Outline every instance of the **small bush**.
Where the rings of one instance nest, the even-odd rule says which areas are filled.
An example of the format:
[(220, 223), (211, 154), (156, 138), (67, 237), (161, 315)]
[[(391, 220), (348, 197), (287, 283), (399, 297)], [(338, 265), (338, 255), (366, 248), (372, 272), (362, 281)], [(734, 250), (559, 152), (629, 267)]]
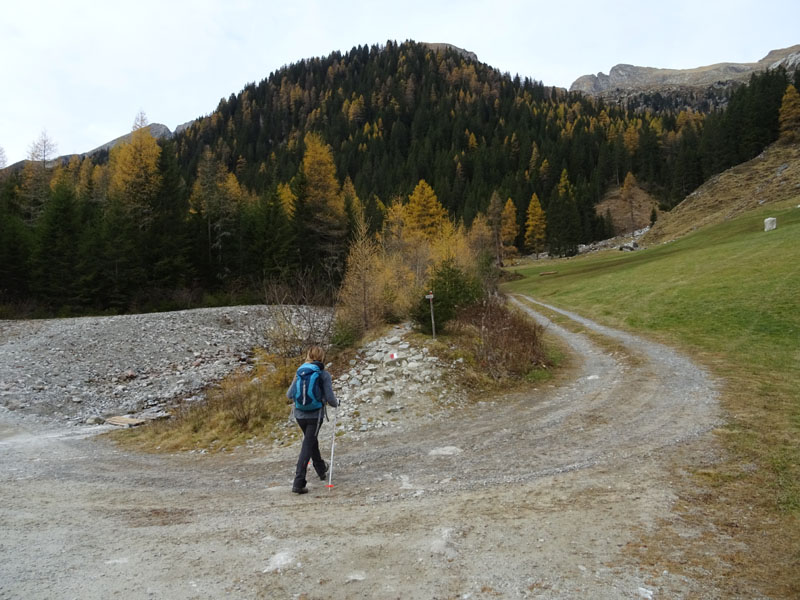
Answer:
[(338, 318), (334, 323), (331, 341), (332, 345), (338, 348), (346, 348), (354, 346), (360, 340), (362, 333), (358, 327), (349, 321), (343, 318)]
[(424, 297), (427, 291), (432, 291), (434, 296), (433, 305), (437, 331), (444, 331), (447, 322), (453, 319), (460, 308), (467, 306), (477, 301), (482, 296), (482, 287), (479, 281), (459, 268), (452, 259), (447, 259), (436, 268), (430, 281), (428, 289), (419, 291), (419, 299), (412, 310), (412, 318), (424, 333), (430, 333), (432, 329), (431, 324), (430, 301)]
[(462, 308), (455, 319), (454, 327), (474, 333), (474, 344), (473, 351), (477, 367), (496, 380), (508, 377), (525, 377), (536, 368), (550, 366), (542, 341), (542, 328), (538, 325), (518, 312), (510, 309), (501, 297), (490, 297), (481, 302)]

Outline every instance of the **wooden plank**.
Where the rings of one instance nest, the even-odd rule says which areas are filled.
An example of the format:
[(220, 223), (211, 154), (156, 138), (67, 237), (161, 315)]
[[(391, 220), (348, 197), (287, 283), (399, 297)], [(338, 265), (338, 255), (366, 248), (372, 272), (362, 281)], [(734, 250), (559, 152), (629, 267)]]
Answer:
[(119, 416), (109, 417), (105, 422), (115, 426), (128, 428), (137, 426), (147, 422), (143, 419), (139, 419), (131, 417)]

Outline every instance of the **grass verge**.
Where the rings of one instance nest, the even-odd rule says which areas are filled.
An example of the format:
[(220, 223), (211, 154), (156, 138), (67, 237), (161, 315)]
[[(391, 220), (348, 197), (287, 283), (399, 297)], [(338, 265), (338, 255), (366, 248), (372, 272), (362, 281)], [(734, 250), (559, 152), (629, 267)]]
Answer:
[(246, 444), (251, 440), (269, 440), (274, 438), (277, 424), (286, 421), (290, 411), (285, 395), (296, 368), (303, 360), (281, 358), (261, 352), (256, 352), (255, 367), (252, 372), (234, 374), (208, 389), (206, 401), (190, 405), (182, 405), (176, 410), (171, 419), (153, 422), (137, 428), (114, 431), (108, 435), (125, 447), (146, 452), (176, 452), (194, 450), (213, 452), (229, 450)]
[[(797, 197), (696, 232), (671, 243), (632, 253), (610, 252), (568, 260), (530, 263), (516, 269), (526, 278), (504, 285), (506, 291), (525, 293), (546, 302), (567, 308), (611, 326), (639, 332), (686, 350), (725, 382), (721, 400), (729, 421), (716, 437), (726, 450), (726, 459), (710, 468), (696, 469), (694, 483), (705, 491), (686, 490), (680, 503), (685, 518), (710, 519), (709, 526), (746, 545), (748, 553), (723, 552), (717, 559), (733, 567), (715, 582), (735, 596), (743, 592), (736, 586), (744, 580), (773, 597), (800, 597), (800, 374), (800, 211)], [(675, 536), (671, 541), (684, 549), (687, 569), (705, 564), (710, 539), (701, 544)], [(763, 232), (763, 218), (777, 217), (778, 230)], [(540, 272), (557, 272), (543, 277)]]

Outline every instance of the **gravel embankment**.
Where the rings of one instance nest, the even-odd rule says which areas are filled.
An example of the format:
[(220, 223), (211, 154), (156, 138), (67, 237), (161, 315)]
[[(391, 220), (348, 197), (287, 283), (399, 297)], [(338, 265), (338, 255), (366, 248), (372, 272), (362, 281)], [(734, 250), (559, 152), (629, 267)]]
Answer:
[(119, 414), (157, 413), (173, 399), (195, 395), (206, 385), (221, 378), (247, 361), (252, 348), (266, 343), (264, 334), (269, 317), (269, 309), (264, 306), (238, 306), (151, 314), (28, 321), (0, 321), (0, 404), (21, 415), (46, 417), (74, 424), (84, 423), (96, 416), (104, 417)]

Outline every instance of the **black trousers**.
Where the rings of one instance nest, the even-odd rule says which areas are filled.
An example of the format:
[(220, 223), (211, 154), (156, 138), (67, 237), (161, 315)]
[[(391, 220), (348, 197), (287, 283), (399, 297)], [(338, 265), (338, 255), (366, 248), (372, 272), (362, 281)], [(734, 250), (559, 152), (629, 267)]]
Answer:
[(297, 422), (303, 432), (304, 436), (302, 445), (296, 468), (296, 472), (293, 487), (296, 488), (302, 488), (306, 486), (306, 475), (309, 458), (312, 462), (315, 470), (320, 477), (323, 478), (326, 471), (326, 464), (322, 458), (319, 447), (318, 440), (318, 429), (322, 423), (317, 419), (298, 419)]

